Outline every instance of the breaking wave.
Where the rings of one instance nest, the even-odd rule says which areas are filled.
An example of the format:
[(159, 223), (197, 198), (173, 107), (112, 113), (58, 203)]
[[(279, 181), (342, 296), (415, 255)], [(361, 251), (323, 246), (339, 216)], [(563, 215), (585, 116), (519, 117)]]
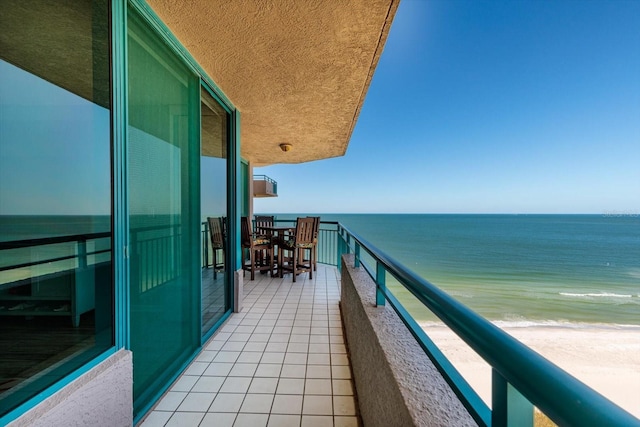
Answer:
[(631, 298), (635, 296), (631, 294), (620, 294), (603, 292), (601, 293), (580, 293), (560, 292), (559, 295), (570, 297), (585, 298)]

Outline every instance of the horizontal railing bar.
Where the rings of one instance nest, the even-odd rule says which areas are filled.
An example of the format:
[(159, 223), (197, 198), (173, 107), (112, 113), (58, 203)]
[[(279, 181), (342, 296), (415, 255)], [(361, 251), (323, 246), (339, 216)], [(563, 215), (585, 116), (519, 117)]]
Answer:
[(0, 271), (4, 271), (33, 266), (41, 264), (61, 261), (70, 259), (74, 259), (78, 257), (78, 255), (69, 255), (67, 256), (54, 258), (38, 261), (7, 266), (0, 267)]
[(21, 248), (37, 246), (41, 246), (53, 244), (66, 243), (77, 241), (95, 240), (100, 238), (111, 237), (111, 232), (102, 232), (100, 233), (70, 235), (21, 240), (9, 241), (0, 242), (0, 250), (16, 249)]
[[(61, 261), (78, 258), (80, 255), (77, 254), (73, 255), (69, 255), (61, 257), (49, 258), (37, 261), (0, 267), (0, 271), (6, 271), (15, 269), (29, 267), (49, 263)], [(111, 249), (102, 250), (93, 252), (88, 252), (81, 256), (88, 256), (111, 252)]]
[(132, 227), (131, 226), (130, 231), (136, 234), (143, 233), (141, 232), (155, 231), (169, 229), (174, 229), (181, 228), (183, 224), (174, 224), (172, 225), (167, 225), (140, 227)]
[(265, 175), (253, 175), (253, 180), (263, 181), (272, 182), (270, 183), (275, 183), (277, 182), (273, 179)]
[(640, 421), (612, 402), (532, 350), (415, 273), (407, 269), (401, 264), (349, 229), (340, 224), (342, 229), (355, 240), (378, 262), (382, 263), (387, 271), (447, 325), (475, 351), (538, 408), (555, 422), (564, 425), (640, 426)]
[[(276, 218), (275, 217), (274, 222), (289, 223), (293, 223), (294, 225), (297, 219), (296, 218), (290, 219), (280, 219)], [(327, 221), (321, 220), (320, 223), (321, 227), (323, 225), (333, 225), (337, 226), (341, 224), (337, 221)], [(326, 229), (324, 230), (333, 231), (337, 231), (337, 228), (336, 230), (332, 229)]]

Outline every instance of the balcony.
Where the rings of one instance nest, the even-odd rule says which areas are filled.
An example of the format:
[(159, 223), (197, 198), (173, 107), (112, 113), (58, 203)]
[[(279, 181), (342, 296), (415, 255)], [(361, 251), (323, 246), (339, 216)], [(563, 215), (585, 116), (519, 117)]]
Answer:
[[(230, 316), (143, 421), (142, 425), (208, 425), (211, 419), (217, 425), (336, 425), (413, 425), (426, 418), (440, 420), (444, 425), (517, 426), (533, 425), (534, 407), (560, 425), (637, 426), (640, 421), (517, 341), (394, 260), (356, 234), (336, 222), (322, 222), (319, 235), (318, 270), (311, 281), (305, 273), (293, 284), (290, 274), (281, 279), (259, 274), (254, 282), (245, 277), (243, 310)], [(402, 306), (409, 293), (428, 308), (492, 367), (491, 406), (483, 401)], [(70, 244), (71, 255), (34, 260), (30, 265), (46, 265), (46, 274), (74, 273), (79, 284), (85, 267), (101, 268), (101, 258), (110, 251), (103, 233), (5, 243), (1, 247), (5, 251), (58, 244)], [(55, 302), (61, 298), (72, 307), (78, 295), (76, 290), (65, 297), (46, 295)], [(85, 315), (81, 327), (88, 321), (90, 333), (82, 340), (92, 342), (94, 320)], [(44, 296), (19, 295), (8, 300), (46, 300)], [(0, 267), (3, 274), (18, 274), (20, 265)], [(51, 315), (44, 311), (14, 313), (6, 310), (4, 315)], [(66, 331), (84, 332), (66, 318)], [(11, 276), (6, 283), (24, 280), (19, 276)], [(71, 260), (81, 268), (69, 268), (65, 263)], [(68, 312), (54, 312), (71, 318), (75, 308)], [(157, 284), (151, 278), (145, 282), (151, 289)], [(64, 264), (53, 270), (50, 261)], [(57, 340), (46, 331), (41, 337)]]
[(277, 197), (277, 182), (265, 175), (253, 175), (253, 197)]
[[(289, 274), (283, 279), (260, 275), (253, 281), (245, 280), (244, 309), (230, 317), (141, 425), (206, 425), (211, 419), (222, 425), (274, 426), (421, 425), (428, 419), (444, 425), (497, 426), (533, 426), (535, 420), (546, 416), (559, 425), (588, 425), (637, 426), (639, 420), (434, 287), (340, 224), (323, 222), (321, 226), (319, 256), (319, 270), (311, 281), (305, 273), (293, 284)], [(403, 287), (434, 313), (490, 365), (493, 372), (491, 406), (484, 402), (412, 318), (391, 290)]]

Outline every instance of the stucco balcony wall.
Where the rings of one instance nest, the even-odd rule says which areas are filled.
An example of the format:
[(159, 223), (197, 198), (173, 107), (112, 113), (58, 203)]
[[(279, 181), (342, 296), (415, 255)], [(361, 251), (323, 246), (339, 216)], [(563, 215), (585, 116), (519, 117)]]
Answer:
[(431, 361), (417, 343), (393, 309), (389, 306), (375, 307), (375, 284), (363, 268), (354, 268), (354, 255), (344, 255), (342, 260), (341, 309), (346, 340), (349, 350), (363, 424), (368, 427), (413, 426), (473, 426), (477, 425)]
[(72, 382), (61, 390), (51, 396), (42, 403), (7, 425), (11, 427), (44, 427), (77, 425), (78, 426), (131, 426), (133, 422), (133, 412), (132, 408), (133, 396), (133, 363), (132, 352), (125, 350), (120, 350), (92, 369)]

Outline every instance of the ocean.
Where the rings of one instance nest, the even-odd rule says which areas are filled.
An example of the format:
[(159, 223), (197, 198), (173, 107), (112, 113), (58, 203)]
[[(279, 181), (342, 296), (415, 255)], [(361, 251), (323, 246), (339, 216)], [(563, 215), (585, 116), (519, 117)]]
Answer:
[[(501, 326), (555, 326), (578, 327), (595, 324), (606, 327), (620, 327), (626, 325), (640, 325), (640, 217), (636, 215), (499, 215), (430, 214), (320, 214), (322, 221), (339, 221), (348, 228), (479, 314)], [(435, 319), (407, 291), (394, 287), (399, 298), (416, 319), (423, 322)], [(274, 214), (277, 219), (290, 219), (313, 214)]]
[[(556, 325), (574, 327), (597, 324), (603, 326), (640, 325), (640, 217), (635, 215), (475, 215), (435, 214), (319, 214), (323, 221), (338, 221), (421, 276), (484, 317), (502, 326), (517, 326)], [(110, 217), (38, 217), (5, 217), (0, 217), (0, 241), (25, 239), (39, 237), (109, 231)], [(407, 292), (387, 281), (417, 320), (423, 322), (435, 319)], [(6, 251), (0, 258), (0, 265), (12, 265), (19, 259), (33, 259), (53, 255), (46, 252), (40, 255), (29, 249)], [(69, 244), (38, 248), (39, 251), (62, 251), (60, 255), (74, 252), (74, 246)], [(275, 214), (276, 219), (293, 219), (306, 214)], [(2, 283), (16, 278), (4, 271)]]

